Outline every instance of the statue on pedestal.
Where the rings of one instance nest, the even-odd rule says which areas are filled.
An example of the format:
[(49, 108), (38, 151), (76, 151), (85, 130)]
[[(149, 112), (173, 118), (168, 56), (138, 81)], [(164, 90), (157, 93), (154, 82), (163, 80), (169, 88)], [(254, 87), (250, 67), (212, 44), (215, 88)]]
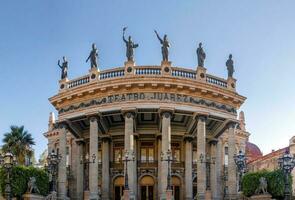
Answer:
[(134, 61), (134, 51), (133, 49), (138, 47), (139, 46), (138, 44), (134, 44), (134, 42), (132, 40), (131, 36), (128, 37), (128, 40), (125, 39), (125, 32), (127, 28), (128, 27), (124, 27), (123, 30), (123, 41), (125, 42), (126, 46), (126, 56), (128, 61)]
[(63, 79), (67, 78), (68, 65), (68, 61), (67, 61), (65, 56), (63, 56), (63, 62), (64, 63), (60, 64), (60, 60), (58, 60), (58, 65), (61, 69), (61, 79)]
[(202, 43), (199, 43), (199, 46), (196, 51), (198, 59), (198, 66), (203, 67), (204, 67), (204, 61), (206, 57), (206, 55), (202, 47)]
[(40, 193), (39, 189), (37, 187), (36, 182), (36, 178), (34, 177), (30, 177), (27, 188), (27, 193), (31, 194), (36, 193)]
[(87, 63), (90, 58), (90, 62), (91, 68), (97, 68), (98, 65), (97, 64), (98, 51), (96, 47), (95, 43), (92, 44), (92, 49), (86, 61)]
[(160, 37), (156, 30), (154, 30), (155, 33), (158, 39), (162, 45), (161, 50), (162, 48), (162, 53), (163, 61), (168, 61), (169, 52), (169, 48), (170, 46), (166, 33), (163, 38), (164, 39), (160, 38)]
[(267, 189), (268, 186), (267, 181), (265, 177), (261, 177), (259, 180), (259, 185), (255, 192), (255, 194), (268, 194)]
[(228, 60), (227, 59), (226, 64), (228, 72), (228, 78), (233, 78), (234, 68), (234, 63), (232, 59), (232, 54), (230, 54)]

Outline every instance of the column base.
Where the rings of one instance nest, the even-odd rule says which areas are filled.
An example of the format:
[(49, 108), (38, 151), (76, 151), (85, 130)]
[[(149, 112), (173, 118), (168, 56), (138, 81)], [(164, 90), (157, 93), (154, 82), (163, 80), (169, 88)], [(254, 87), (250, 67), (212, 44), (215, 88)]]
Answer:
[(90, 191), (89, 196), (89, 200), (99, 200), (100, 199), (97, 193), (91, 193)]
[(225, 200), (237, 200), (237, 194), (228, 194), (225, 196)]
[(197, 199), (200, 200), (205, 200), (206, 198), (205, 199), (206, 195), (205, 193), (198, 193), (197, 195)]
[(166, 190), (166, 192), (165, 193), (161, 195), (160, 200), (174, 200), (173, 193), (172, 195), (172, 190)]
[(125, 200), (135, 200), (136, 199), (134, 194), (129, 190), (124, 190), (123, 195), (124, 196), (120, 199)]

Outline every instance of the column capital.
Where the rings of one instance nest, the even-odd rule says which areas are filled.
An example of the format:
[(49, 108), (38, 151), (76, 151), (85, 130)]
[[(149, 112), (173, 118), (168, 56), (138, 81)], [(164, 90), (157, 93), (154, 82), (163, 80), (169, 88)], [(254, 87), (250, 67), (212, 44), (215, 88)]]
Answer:
[(56, 129), (64, 129), (62, 128), (68, 129), (68, 123), (67, 125), (66, 121), (59, 121), (55, 123), (54, 126)]
[(159, 111), (160, 116), (163, 117), (167, 118), (172, 117), (173, 113), (174, 113), (174, 109), (172, 108), (160, 108)]
[(209, 141), (209, 144), (212, 145), (217, 145), (218, 141), (217, 139), (213, 139)]
[(85, 144), (85, 143), (84, 139), (75, 139), (76, 144), (80, 146), (81, 145)]
[(92, 122), (99, 121), (100, 118), (98, 114), (91, 114), (93, 115), (88, 115), (87, 117), (91, 123)]
[(226, 126), (227, 126), (228, 130), (230, 128), (235, 128), (238, 124), (238, 122), (236, 121), (232, 121), (228, 122)]
[(206, 122), (208, 118), (209, 114), (207, 113), (198, 113), (195, 118), (198, 122), (199, 120), (203, 122)]
[(191, 135), (184, 135), (183, 139), (184, 139), (185, 142), (192, 142), (194, 139), (195, 138)]
[(102, 142), (110, 142), (111, 140), (111, 136), (107, 135), (102, 135), (101, 138)]
[(122, 108), (122, 113), (125, 118), (127, 117), (128, 118), (132, 118), (130, 117), (134, 118), (136, 116), (137, 110), (136, 108)]

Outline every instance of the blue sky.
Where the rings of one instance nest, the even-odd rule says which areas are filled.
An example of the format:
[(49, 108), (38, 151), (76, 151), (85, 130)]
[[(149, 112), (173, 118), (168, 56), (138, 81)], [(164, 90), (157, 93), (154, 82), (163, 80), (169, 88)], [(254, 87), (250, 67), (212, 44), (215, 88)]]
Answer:
[(157, 29), (160, 35), (167, 33), (172, 47), (170, 57), (173, 65), (191, 68), (195, 68), (197, 62), (195, 51), (198, 42), (202, 41), (207, 57), (205, 63), (208, 73), (223, 77), (227, 74), (225, 64), (228, 54), (232, 52), (235, 63), (238, 92), (248, 98), (242, 108), (245, 112), (247, 127), (251, 135), (250, 140), (258, 145), (264, 153), (286, 146), (290, 137), (295, 134), (295, 84), (294, 80), (295, 70), (295, 28), (294, 24), (295, 14), (295, 0), (289, 0), (280, 1), (274, 0), (227, 0), (223, 1), (203, 0), (189, 0), (183, 1), (169, 0), (163, 1), (155, 0), (143, 1), (137, 0), (131, 1), (107, 0), (109, 1), (45, 0), (7, 1), (1, 0), (0, 5), (0, 114), (0, 137), (9, 130), (9, 125), (24, 125), (27, 130), (32, 133), (37, 142), (35, 147), (37, 156), (45, 149), (47, 143), (42, 134), (47, 128), (49, 111), (55, 111), (47, 99), (57, 93), (60, 74), (57, 62), (64, 54), (69, 60), (69, 77), (72, 78), (86, 74), (89, 66), (85, 62), (93, 41), (99, 49), (100, 61), (100, 69), (106, 69), (123, 65), (125, 58), (125, 47), (122, 41), (122, 27), (128, 26), (127, 34), (131, 34), (135, 42), (140, 43), (135, 53), (135, 57), (137, 65), (155, 65), (161, 62), (160, 46), (152, 30)]

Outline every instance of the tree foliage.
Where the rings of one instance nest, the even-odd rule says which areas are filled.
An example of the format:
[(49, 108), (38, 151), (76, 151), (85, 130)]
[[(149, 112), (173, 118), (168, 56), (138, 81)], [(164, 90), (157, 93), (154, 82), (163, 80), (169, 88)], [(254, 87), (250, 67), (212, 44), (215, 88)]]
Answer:
[[(14, 166), (11, 170), (11, 185), (12, 193), (13, 197), (18, 197), (16, 198), (21, 199), (21, 197), (27, 190), (27, 184), (31, 176), (36, 178), (36, 183), (37, 187), (39, 190), (41, 195), (45, 195), (44, 196), (48, 194), (49, 186), (49, 178), (47, 174), (44, 170), (32, 167), (18, 166)], [(5, 188), (5, 183), (7, 175), (7, 171), (3, 168), (1, 168), (0, 173), (0, 185), (1, 193), (4, 194)]]
[(27, 157), (31, 158), (34, 154), (33, 150), (32, 150), (31, 146), (35, 144), (34, 140), (32, 136), (28, 131), (24, 130), (24, 126), (14, 126), (14, 125), (10, 127), (10, 132), (4, 134), (3, 142), (4, 144), (2, 148), (3, 152), (11, 151), (17, 158), (18, 163), (24, 166), (26, 157)]
[[(279, 199), (283, 199), (284, 193), (284, 183), (285, 177), (282, 171), (280, 170), (276, 170), (274, 171), (270, 171), (272, 172), (267, 171), (251, 172), (244, 175), (242, 179), (242, 190), (244, 195), (248, 197), (254, 195), (256, 190), (259, 186), (259, 180), (261, 177), (265, 177), (267, 181), (268, 185), (267, 191), (271, 194), (273, 198)], [(292, 187), (292, 178), (293, 177), (289, 176), (289, 180), (290, 190)]]

